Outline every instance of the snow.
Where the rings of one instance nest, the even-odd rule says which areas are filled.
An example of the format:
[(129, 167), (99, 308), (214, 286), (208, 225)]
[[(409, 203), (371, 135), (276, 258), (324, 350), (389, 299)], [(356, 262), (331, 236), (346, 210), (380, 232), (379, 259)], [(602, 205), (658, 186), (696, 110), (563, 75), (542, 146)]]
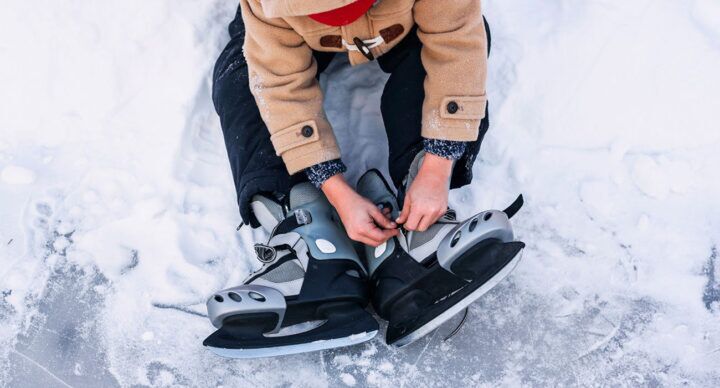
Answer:
[(356, 380), (351, 374), (343, 373), (340, 376), (342, 383), (346, 385), (347, 386), (355, 386), (356, 384)]
[[(216, 357), (200, 345), (213, 328), (204, 316), (204, 301), (214, 290), (238, 284), (257, 264), (251, 244), (263, 234), (245, 228), (234, 231), (239, 222), (228, 164), (210, 96), (212, 64), (227, 40), (226, 26), (235, 12), (233, 1), (109, 1), (93, 3), (63, 0), (32, 2), (9, 0), (0, 6), (0, 217), (0, 386), (334, 386), (661, 385), (720, 386), (720, 267), (717, 250), (720, 222), (720, 162), (717, 111), (720, 99), (720, 6), (717, 1), (484, 1), (493, 39), (488, 85), (491, 123), (471, 186), (452, 192), (451, 201), (461, 216), (507, 205), (522, 191), (527, 206), (513, 219), (517, 235), (529, 245), (516, 272), (472, 306), (464, 328), (448, 342), (441, 341), (458, 319), (401, 351), (386, 346), (381, 338), (349, 348), (263, 360), (227, 360)], [(386, 77), (372, 64), (352, 69), (339, 59), (324, 79), (328, 110), (353, 181), (368, 167), (381, 167), (385, 158), (379, 100)]]
[(36, 177), (34, 172), (26, 168), (18, 166), (9, 165), (2, 169), (2, 172), (0, 172), (0, 180), (4, 183), (10, 185), (25, 185), (30, 184), (34, 182)]

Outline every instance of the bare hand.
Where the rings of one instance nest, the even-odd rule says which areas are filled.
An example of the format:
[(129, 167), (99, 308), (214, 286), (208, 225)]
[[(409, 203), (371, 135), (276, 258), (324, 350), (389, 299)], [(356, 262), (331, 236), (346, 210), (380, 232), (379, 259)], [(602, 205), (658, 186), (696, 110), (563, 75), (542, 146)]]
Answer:
[(406, 193), (402, 211), (396, 221), (399, 224), (404, 224), (404, 229), (412, 231), (425, 231), (446, 213), (448, 202), (449, 180), (452, 169), (452, 161), (429, 153), (423, 159), (419, 172)]
[(389, 219), (389, 209), (382, 211), (371, 202), (354, 191), (345, 181), (342, 175), (336, 175), (324, 182), (321, 188), (330, 202), (336, 209), (349, 236), (353, 240), (375, 247), (380, 245), (398, 234), (397, 224)]

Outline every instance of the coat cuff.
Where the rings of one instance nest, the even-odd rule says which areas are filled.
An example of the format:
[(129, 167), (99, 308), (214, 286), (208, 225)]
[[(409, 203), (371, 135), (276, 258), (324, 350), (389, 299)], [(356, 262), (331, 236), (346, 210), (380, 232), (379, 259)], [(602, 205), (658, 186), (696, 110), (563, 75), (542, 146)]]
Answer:
[(343, 162), (339, 159), (335, 159), (329, 161), (323, 162), (310, 167), (305, 170), (306, 173), (310, 182), (318, 188), (320, 188), (325, 181), (333, 176), (346, 172), (347, 168)]
[(338, 147), (332, 130), (326, 120), (308, 120), (273, 133), (270, 138), (277, 155), (282, 157), (288, 171), (292, 175), (311, 166), (324, 162), (340, 158), (340, 151)]
[(485, 117), (487, 102), (487, 98), (484, 96), (450, 96), (442, 98), (439, 106), (431, 106), (426, 102), (422, 126), (422, 137), (432, 139), (469, 142), (477, 140), (479, 133), (479, 128), (481, 120)]
[(446, 159), (453, 160), (459, 160), (464, 154), (467, 148), (467, 142), (432, 139), (424, 139), (423, 142), (424, 150), (427, 152)]

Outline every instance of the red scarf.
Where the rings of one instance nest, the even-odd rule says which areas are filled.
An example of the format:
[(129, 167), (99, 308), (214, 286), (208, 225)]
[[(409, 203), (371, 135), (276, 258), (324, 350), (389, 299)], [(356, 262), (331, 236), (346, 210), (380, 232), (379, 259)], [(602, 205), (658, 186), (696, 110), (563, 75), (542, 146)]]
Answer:
[(324, 24), (332, 26), (342, 26), (350, 24), (365, 14), (372, 6), (375, 2), (375, 0), (356, 0), (356, 1), (340, 8), (325, 12), (309, 15), (310, 18)]

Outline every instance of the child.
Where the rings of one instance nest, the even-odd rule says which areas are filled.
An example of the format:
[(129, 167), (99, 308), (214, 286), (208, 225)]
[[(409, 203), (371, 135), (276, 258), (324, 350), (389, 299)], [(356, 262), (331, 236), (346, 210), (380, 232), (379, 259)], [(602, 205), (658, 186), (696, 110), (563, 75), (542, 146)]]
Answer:
[[(350, 238), (368, 245), (377, 246), (396, 235), (398, 223), (410, 231), (424, 231), (446, 213), (449, 189), (464, 186), (472, 180), (472, 166), (488, 126), (486, 92), (487, 55), (489, 51), (489, 32), (482, 16), (480, 0), (241, 0), (237, 15), (229, 27), (231, 39), (218, 60), (214, 70), (213, 100), (220, 119), (234, 179), (242, 220), (254, 227), (260, 226), (249, 204), (256, 193), (284, 197), (296, 183), (308, 180), (321, 189), (337, 211)], [(358, 194), (343, 178), (344, 166), (331, 126), (323, 111), (323, 96), (317, 79), (336, 53), (349, 56), (350, 64), (357, 65), (377, 60), (382, 70), (390, 75), (382, 95), (381, 110), (388, 138), (390, 175), (395, 185), (405, 191), (401, 215), (392, 221), (372, 203)], [(419, 154), (424, 156), (410, 187), (402, 187), (413, 161)]]
[[(448, 207), (448, 190), (471, 183), (472, 167), (488, 125), (485, 83), (490, 37), (477, 0), (241, 0), (240, 12), (230, 26), (231, 39), (215, 67), (213, 97), (220, 118), (235, 181), (242, 218), (254, 227), (261, 226), (270, 234), (267, 244), (255, 244), (256, 253), (263, 266), (237, 287), (218, 292), (208, 302), (208, 315), (218, 330), (203, 343), (216, 353), (228, 357), (266, 357), (353, 345), (374, 338), (380, 326), (365, 308), (370, 301), (376, 314), (387, 322), (386, 343), (403, 347), (428, 334), (490, 290), (517, 266), (524, 243), (516, 240), (509, 220), (522, 205), (522, 196), (504, 211), (485, 211), (459, 222)], [(390, 174), (398, 195), (375, 169), (363, 174), (354, 190), (343, 178), (344, 166), (331, 126), (323, 111), (323, 98), (317, 79), (336, 53), (347, 53), (352, 66), (376, 60), (382, 70), (390, 74), (382, 95), (381, 110), (388, 138)], [(365, 244), (364, 252), (359, 252), (347, 237)], [(341, 218), (340, 226), (331, 207)]]

